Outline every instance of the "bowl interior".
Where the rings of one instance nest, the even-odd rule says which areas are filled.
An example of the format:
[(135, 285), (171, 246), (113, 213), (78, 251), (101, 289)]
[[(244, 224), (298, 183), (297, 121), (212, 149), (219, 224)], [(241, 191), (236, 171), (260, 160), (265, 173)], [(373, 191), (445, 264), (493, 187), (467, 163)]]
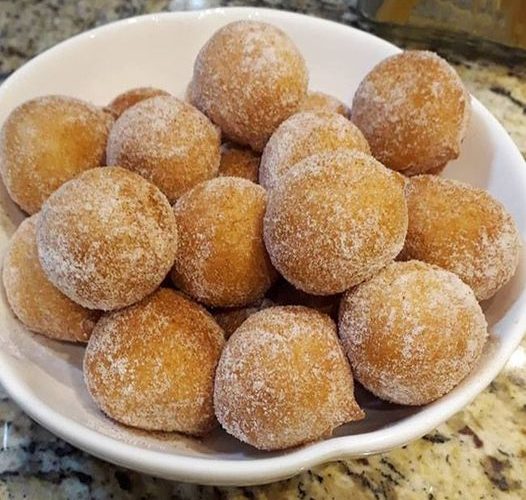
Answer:
[[(491, 330), (491, 338), (477, 369), (451, 393), (433, 404), (419, 408), (400, 407), (382, 402), (359, 388), (356, 395), (368, 414), (364, 421), (339, 428), (330, 440), (279, 453), (262, 453), (233, 439), (219, 429), (201, 441), (175, 434), (147, 433), (117, 425), (102, 415), (90, 399), (84, 386), (81, 368), (83, 348), (51, 341), (30, 333), (12, 316), (2, 288), (0, 303), (0, 381), (25, 410), (44, 425), (81, 448), (118, 463), (163, 476), (204, 482), (241, 484), (267, 481), (289, 475), (302, 468), (338, 456), (368, 454), (400, 445), (427, 432), (465, 405), (493, 379), (519, 342), (525, 329), (526, 299), (526, 264), (523, 254), (519, 270), (511, 282), (493, 299), (484, 304)], [(59, 45), (30, 62), (0, 87), (0, 124), (15, 106), (31, 97), (47, 94), (69, 94), (103, 105), (120, 92), (135, 86), (157, 86), (182, 97), (191, 78), (193, 62), (199, 49), (217, 28), (235, 19), (250, 17), (269, 21), (283, 28), (300, 47), (310, 70), (310, 87), (333, 94), (349, 104), (359, 82), (375, 63), (399, 50), (387, 42), (353, 29), (325, 21), (282, 12), (253, 9), (222, 9), (204, 12), (147, 16), (113, 24), (79, 36)], [(448, 166), (444, 175), (486, 188), (503, 203), (515, 218), (524, 238), (526, 234), (526, 171), (523, 159), (504, 130), (482, 105), (474, 99), (472, 120), (459, 159)], [(24, 216), (9, 199), (2, 185), (0, 192), (0, 249), (3, 254), (7, 241)]]

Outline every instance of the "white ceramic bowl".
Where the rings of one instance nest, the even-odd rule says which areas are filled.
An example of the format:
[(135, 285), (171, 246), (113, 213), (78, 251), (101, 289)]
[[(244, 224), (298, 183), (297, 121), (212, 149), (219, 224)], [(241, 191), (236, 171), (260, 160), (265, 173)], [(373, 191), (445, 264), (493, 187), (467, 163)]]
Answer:
[[(364, 421), (339, 428), (333, 438), (278, 453), (262, 453), (242, 444), (219, 430), (201, 441), (175, 435), (149, 434), (121, 427), (103, 416), (90, 399), (84, 386), (81, 368), (83, 347), (61, 344), (28, 333), (13, 316), (2, 293), (0, 304), (0, 381), (15, 401), (37, 421), (70, 443), (108, 461), (163, 477), (202, 483), (243, 485), (267, 482), (287, 477), (319, 463), (344, 457), (372, 454), (399, 446), (428, 432), (470, 402), (496, 376), (519, 343), (526, 328), (526, 260), (523, 255), (517, 275), (494, 299), (484, 305), (491, 328), (491, 337), (476, 370), (448, 395), (425, 407), (409, 408), (386, 404), (364, 393), (357, 394), (368, 415)], [(182, 96), (191, 77), (193, 61), (199, 49), (215, 30), (226, 23), (243, 18), (259, 19), (280, 26), (294, 39), (306, 58), (310, 72), (310, 87), (333, 94), (348, 103), (361, 79), (380, 60), (398, 51), (396, 47), (369, 34), (341, 25), (311, 17), (263, 9), (233, 8), (187, 13), (160, 14), (130, 19), (105, 26), (69, 39), (37, 57), (16, 72), (0, 88), (0, 124), (15, 106), (31, 97), (52, 93), (67, 94), (104, 104), (120, 92), (134, 86), (151, 85), (160, 87)], [(514, 143), (494, 117), (473, 98), (473, 118), (459, 159), (450, 165), (444, 174), (486, 188), (514, 215), (524, 239), (526, 235), (526, 166)], [(2, 206), (0, 221), (0, 245), (2, 250), (23, 216), (3, 191), (0, 195)]]

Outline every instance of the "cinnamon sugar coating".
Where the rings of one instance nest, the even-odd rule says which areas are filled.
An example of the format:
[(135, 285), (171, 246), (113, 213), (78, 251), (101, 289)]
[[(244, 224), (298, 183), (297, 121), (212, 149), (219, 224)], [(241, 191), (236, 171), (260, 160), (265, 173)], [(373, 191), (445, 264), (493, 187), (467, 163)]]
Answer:
[(268, 308), (250, 316), (227, 341), (217, 368), (214, 393), (216, 417), (227, 432), (259, 449), (270, 450), (282, 449), (330, 436), (333, 429), (342, 424), (363, 418), (363, 413), (354, 399), (352, 374), (337, 336), (335, 324), (329, 317), (318, 312), (301, 306), (289, 306)]
[(223, 332), (214, 320), (202, 307), (173, 290), (162, 288), (137, 304), (121, 310), (105, 314), (95, 328), (86, 350), (84, 362), (84, 375), (90, 394), (101, 409), (112, 418), (127, 425), (150, 430), (175, 431), (200, 436), (216, 427), (213, 406), (213, 387), (214, 373), (224, 342)]

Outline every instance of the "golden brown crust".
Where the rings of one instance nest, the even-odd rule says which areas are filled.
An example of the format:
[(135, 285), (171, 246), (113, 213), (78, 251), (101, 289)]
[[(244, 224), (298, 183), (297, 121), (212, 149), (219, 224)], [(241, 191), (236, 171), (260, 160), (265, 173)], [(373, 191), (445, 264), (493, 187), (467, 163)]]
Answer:
[(466, 131), (470, 113), (470, 97), (458, 75), (447, 62), (434, 53), (425, 51), (405, 51), (382, 61), (365, 77), (356, 92), (353, 100), (351, 119), (361, 129), (370, 144), (373, 155), (386, 166), (409, 175), (435, 171), (459, 155), (460, 145)]
[(221, 308), (213, 310), (213, 315), (218, 324), (222, 327), (225, 333), (225, 338), (228, 339), (247, 318), (253, 314), (261, 310), (276, 305), (270, 300), (265, 298), (246, 307), (234, 308)]
[(57, 340), (77, 342), (87, 342), (94, 326), (101, 312), (86, 309), (75, 303), (60, 292), (48, 279), (43, 271), (38, 258), (36, 239), (36, 227), (39, 215), (35, 215), (24, 220), (18, 228), (10, 241), (4, 261), (2, 277), (7, 298), (12, 310), (21, 322), (31, 330)]
[(108, 140), (107, 151), (108, 164), (124, 167), (141, 175), (153, 183), (164, 193), (171, 203), (194, 186), (217, 175), (220, 161), (220, 132), (203, 114), (191, 105), (171, 96), (158, 96), (143, 101), (125, 111), (117, 121), (112, 129)]
[(316, 440), (331, 434), (334, 428), (344, 423), (363, 418), (363, 413), (354, 399), (352, 374), (338, 339), (334, 322), (328, 316), (301, 306), (267, 308), (249, 317), (228, 340), (220, 359), (216, 374), (214, 396), (215, 409), (218, 420), (227, 432), (259, 449), (270, 450), (281, 449)]
[(240, 308), (233, 308), (221, 309), (213, 314), (214, 318), (224, 331), (225, 333), (225, 337), (227, 340), (248, 317), (258, 311), (258, 307), (244, 307)]
[(355, 150), (370, 154), (370, 148), (365, 138), (359, 129), (352, 123), (337, 113), (322, 111), (309, 111), (295, 114), (282, 123), (273, 134), (265, 147), (261, 160), (259, 175), (260, 184), (267, 189), (273, 189), (279, 182), (281, 177), (302, 160), (314, 154), (342, 149)]
[(174, 208), (179, 234), (179, 247), (175, 263), (171, 276), (176, 286), (203, 303), (216, 307), (232, 307), (250, 304), (261, 298), (271, 285), (277, 276), (271, 264), (263, 242), (263, 219), (266, 203), (266, 194), (263, 188), (245, 179), (233, 177), (220, 177), (198, 185), (179, 199)]
[(229, 143), (224, 143), (221, 147), (221, 158), (218, 175), (221, 176), (231, 176), (244, 178), (253, 182), (257, 183), (258, 179), (259, 166), (261, 157), (260, 155), (248, 148)]
[(104, 315), (96, 326), (87, 348), (84, 361), (84, 375), (90, 393), (103, 412), (121, 423), (149, 430), (174, 431), (197, 435), (205, 434), (216, 426), (213, 405), (213, 383), (215, 370), (224, 342), (223, 332), (210, 315), (199, 305), (170, 289), (160, 289), (134, 306)]
[(407, 209), (403, 191), (404, 177), (384, 167), (370, 156), (356, 151), (340, 150), (311, 156), (295, 166), (269, 194), (269, 200), (264, 221), (264, 236), (267, 249), (275, 268), (294, 286), (308, 293), (318, 295), (331, 295), (340, 293), (368, 278), (394, 259), (402, 249), (407, 227)]
[(412, 258), (435, 264), (456, 274), (473, 289), (479, 301), (488, 299), (513, 277), (518, 264), (521, 245), (520, 234), (513, 219), (501, 204), (485, 191), (456, 181), (428, 175), (424, 175), (411, 178), (407, 191), (409, 218), (408, 232), (403, 253), (406, 258)]
[(164, 95), (170, 95), (169, 93), (163, 90), (152, 87), (139, 87), (130, 89), (118, 95), (104, 108), (111, 113), (117, 118), (125, 111), (132, 106), (146, 99)]
[(172, 209), (164, 195), (152, 184), (128, 170), (117, 167), (106, 167), (90, 170), (65, 184), (50, 197), (43, 206), (37, 237), (39, 257), (44, 271), (52, 283), (71, 299), (87, 308), (109, 310), (123, 307), (138, 301), (158, 287), (173, 264), (177, 243), (177, 230)]
[(318, 91), (309, 91), (299, 107), (298, 112), (309, 111), (325, 111), (338, 113), (346, 118), (350, 118), (350, 110), (342, 101), (331, 95)]
[(84, 171), (104, 164), (106, 143), (113, 118), (101, 109), (81, 100), (63, 96), (46, 96), (36, 98), (23, 103), (12, 111), (0, 131), (0, 171), (5, 185), (12, 199), (27, 213), (33, 214), (39, 211), (44, 201), (61, 185)]
[(356, 377), (366, 388), (382, 399), (405, 405), (422, 405), (435, 400), (451, 390), (473, 369), (479, 358), (487, 337), (487, 325), (482, 311), (471, 289), (452, 273), (434, 266), (416, 261), (392, 263), (371, 279), (345, 294), (341, 304), (339, 332)]
[(303, 57), (288, 36), (277, 28), (265, 23), (253, 21), (239, 21), (228, 24), (216, 32), (201, 49), (195, 62), (192, 84), (190, 88), (190, 101), (210, 118), (231, 141), (250, 146), (256, 151), (262, 151), (265, 144), (278, 125), (296, 111), (305, 97), (308, 81), (308, 74)]

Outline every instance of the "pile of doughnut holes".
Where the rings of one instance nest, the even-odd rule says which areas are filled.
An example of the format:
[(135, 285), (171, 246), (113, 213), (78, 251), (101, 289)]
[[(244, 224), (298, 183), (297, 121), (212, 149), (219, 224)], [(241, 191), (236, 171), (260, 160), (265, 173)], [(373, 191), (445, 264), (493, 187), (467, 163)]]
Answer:
[(29, 330), (59, 341), (87, 343), (83, 367), (87, 390), (100, 410), (119, 423), (143, 429), (203, 436), (219, 425), (235, 438), (263, 450), (282, 449), (329, 437), (335, 428), (366, 416), (354, 397), (354, 379), (380, 399), (404, 405), (425, 405), (452, 390), (476, 365), (489, 334), (480, 302), (492, 297), (514, 276), (522, 243), (514, 221), (503, 205), (483, 190), (437, 175), (457, 156), (469, 126), (470, 97), (454, 69), (434, 52), (405, 51), (381, 61), (364, 77), (349, 106), (324, 92), (309, 90), (306, 62), (293, 41), (279, 28), (257, 21), (238, 21), (219, 29), (200, 50), (184, 100), (158, 88), (142, 87), (125, 91), (104, 108), (63, 95), (35, 97), (12, 110), (0, 132), (0, 174), (11, 198), (28, 216), (14, 232), (3, 261), (3, 283), (11, 310)]

